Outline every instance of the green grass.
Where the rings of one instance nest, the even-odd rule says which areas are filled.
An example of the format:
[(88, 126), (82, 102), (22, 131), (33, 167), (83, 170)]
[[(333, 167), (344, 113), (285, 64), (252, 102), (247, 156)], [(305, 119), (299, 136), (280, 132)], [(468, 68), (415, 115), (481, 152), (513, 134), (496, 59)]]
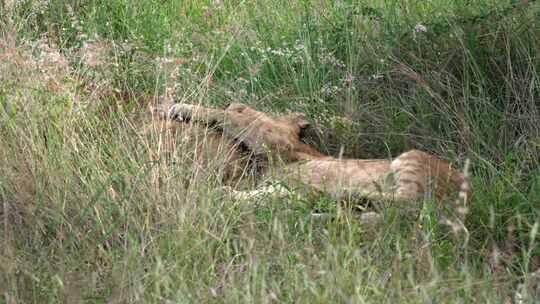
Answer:
[[(508, 1), (210, 1), (14, 1), (0, 1), (0, 261), (0, 303), (89, 302), (197, 303), (202, 302), (398, 303), (502, 302), (540, 266), (539, 226), (540, 194), (540, 57), (540, 6), (534, 2), (526, 8)], [(222, 192), (217, 176), (212, 171), (195, 178), (187, 147), (178, 146), (175, 165), (151, 157), (161, 139), (139, 133), (147, 104), (162, 98), (220, 106), (237, 100), (268, 112), (304, 111), (317, 128), (316, 145), (328, 154), (360, 158), (394, 156), (412, 147), (428, 151), (462, 166), (469, 159), (475, 196), (466, 213), (466, 222), (453, 204), (424, 203), (419, 219), (404, 215), (399, 206), (382, 210), (383, 224), (371, 231), (355, 220), (354, 212), (323, 197), (314, 203), (292, 198), (253, 206), (234, 203)], [(318, 221), (311, 217), (314, 208), (336, 214), (335, 221)]]

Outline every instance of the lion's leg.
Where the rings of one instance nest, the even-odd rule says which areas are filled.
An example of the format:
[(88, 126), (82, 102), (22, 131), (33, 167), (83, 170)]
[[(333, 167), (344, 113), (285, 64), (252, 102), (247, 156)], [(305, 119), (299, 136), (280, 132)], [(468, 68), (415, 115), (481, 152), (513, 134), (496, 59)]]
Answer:
[(273, 184), (271, 185), (262, 187), (254, 190), (248, 191), (239, 191), (231, 189), (230, 192), (231, 196), (236, 200), (242, 200), (246, 201), (255, 200), (259, 200), (266, 197), (271, 196), (282, 198), (286, 197), (292, 193), (285, 187), (279, 184)]
[[(280, 184), (274, 184), (250, 191), (238, 191), (231, 189), (227, 189), (231, 195), (235, 200), (244, 201), (256, 201), (271, 196), (271, 197), (284, 198), (294, 193)], [(354, 216), (355, 219), (359, 221), (363, 228), (367, 230), (373, 230), (379, 223), (381, 217), (379, 213), (371, 211), (369, 212), (363, 212)], [(332, 213), (311, 213), (311, 219), (318, 221), (336, 220), (336, 214)]]
[(394, 196), (399, 200), (417, 201), (425, 198), (430, 195), (429, 180), (429, 160), (427, 160), (432, 158), (427, 153), (417, 150), (411, 150), (400, 155), (391, 162), (391, 169), (394, 179)]
[(208, 108), (196, 105), (178, 103), (173, 105), (169, 108), (167, 116), (171, 119), (183, 122), (184, 121), (189, 121), (189, 120), (206, 123), (210, 123), (223, 122), (225, 118), (225, 111), (217, 109)]
[[(458, 193), (466, 182), (465, 177), (463, 173), (455, 169), (447, 162), (425, 152), (417, 150), (412, 150), (402, 154), (391, 162), (391, 169), (394, 175), (395, 185), (395, 195), (400, 198), (408, 200), (413, 200), (417, 201), (433, 197), (441, 198), (450, 197)], [(466, 193), (470, 190), (465, 189)]]

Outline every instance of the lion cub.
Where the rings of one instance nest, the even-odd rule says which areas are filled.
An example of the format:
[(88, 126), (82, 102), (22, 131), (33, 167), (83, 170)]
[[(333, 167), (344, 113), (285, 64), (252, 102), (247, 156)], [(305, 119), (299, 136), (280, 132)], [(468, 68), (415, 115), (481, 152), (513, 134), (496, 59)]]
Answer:
[[(188, 120), (198, 123), (214, 124), (222, 131), (223, 135), (243, 144), (254, 154), (272, 160), (266, 174), (286, 185), (288, 189), (299, 189), (325, 193), (338, 200), (356, 198), (364, 198), (375, 202), (384, 200), (411, 201), (418, 201), (432, 196), (441, 199), (453, 196), (460, 192), (471, 195), (463, 173), (455, 169), (447, 162), (427, 153), (417, 150), (408, 151), (393, 159), (340, 159), (324, 155), (312, 147), (302, 142), (301, 133), (309, 124), (303, 115), (297, 113), (275, 116), (260, 112), (242, 104), (235, 103), (223, 110), (187, 104), (175, 104), (169, 109), (168, 118), (184, 122)], [(274, 187), (246, 192), (237, 193), (239, 197), (248, 198), (269, 192), (277, 191)]]

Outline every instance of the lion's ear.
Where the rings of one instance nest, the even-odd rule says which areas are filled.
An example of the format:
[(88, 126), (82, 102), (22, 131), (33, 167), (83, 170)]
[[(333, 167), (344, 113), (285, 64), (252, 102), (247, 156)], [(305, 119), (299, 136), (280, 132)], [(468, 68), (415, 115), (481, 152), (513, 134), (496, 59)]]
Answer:
[(231, 104), (232, 103), (228, 102), (226, 103), (221, 107), (219, 107), (223, 110), (226, 110)]
[(309, 127), (310, 125), (309, 121), (306, 118), (305, 114), (294, 112), (296, 113), (292, 113), (287, 116), (290, 122), (297, 125), (298, 126), (302, 129)]
[(248, 108), (248, 106), (244, 104), (238, 103), (231, 103), (231, 104), (227, 106), (226, 111), (232, 111), (240, 113), (246, 109)]

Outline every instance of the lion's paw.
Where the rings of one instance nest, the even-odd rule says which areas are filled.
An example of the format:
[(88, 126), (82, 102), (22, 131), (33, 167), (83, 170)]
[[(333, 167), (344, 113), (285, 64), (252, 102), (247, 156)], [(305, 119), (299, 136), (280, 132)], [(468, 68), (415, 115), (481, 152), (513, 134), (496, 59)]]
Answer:
[(192, 116), (192, 114), (195, 110), (197, 106), (189, 104), (177, 103), (178, 104), (174, 104), (169, 108), (168, 113), (168, 118), (174, 120), (181, 121), (181, 122), (190, 120)]

